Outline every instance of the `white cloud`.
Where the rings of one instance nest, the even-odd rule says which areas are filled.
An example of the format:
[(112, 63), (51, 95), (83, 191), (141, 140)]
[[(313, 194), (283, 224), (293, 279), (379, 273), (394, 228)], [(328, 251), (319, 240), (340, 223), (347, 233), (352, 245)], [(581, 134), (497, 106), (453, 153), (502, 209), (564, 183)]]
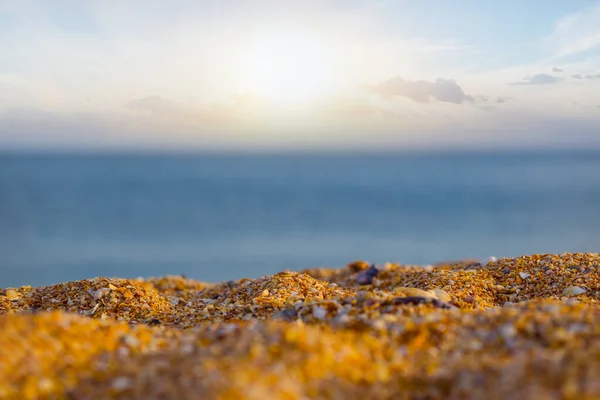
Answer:
[(406, 80), (400, 77), (394, 77), (383, 83), (369, 86), (370, 91), (384, 97), (402, 96), (413, 100), (419, 103), (429, 103), (432, 98), (440, 102), (445, 102), (459, 104), (473, 100), (473, 97), (465, 94), (463, 90), (454, 80), (439, 78), (432, 82), (422, 80), (420, 81)]
[(547, 39), (549, 43), (553, 43), (555, 50), (554, 58), (557, 58), (586, 52), (600, 47), (600, 1), (593, 6), (567, 16), (558, 21), (554, 32)]
[(539, 73), (531, 76), (526, 76), (520, 81), (509, 83), (515, 85), (543, 85), (557, 83), (563, 80), (562, 78), (543, 73)]

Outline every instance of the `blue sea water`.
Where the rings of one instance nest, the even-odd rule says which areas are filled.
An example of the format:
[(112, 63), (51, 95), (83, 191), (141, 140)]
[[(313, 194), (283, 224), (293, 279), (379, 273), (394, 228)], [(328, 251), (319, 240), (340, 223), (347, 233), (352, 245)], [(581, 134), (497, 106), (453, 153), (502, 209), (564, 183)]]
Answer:
[(287, 269), (294, 270), (317, 266), (340, 267), (358, 258), (378, 263), (392, 261), (422, 265), (451, 259), (514, 256), (530, 253), (577, 251), (600, 252), (600, 152), (591, 152), (346, 155), (39, 155), (0, 154), (0, 287), (48, 284), (97, 276), (133, 277), (178, 274), (209, 282), (266, 275)]

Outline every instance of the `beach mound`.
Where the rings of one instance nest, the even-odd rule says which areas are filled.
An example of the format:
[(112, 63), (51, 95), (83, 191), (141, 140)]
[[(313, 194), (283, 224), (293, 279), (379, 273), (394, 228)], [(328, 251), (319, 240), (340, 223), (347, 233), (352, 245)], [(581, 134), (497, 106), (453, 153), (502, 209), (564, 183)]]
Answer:
[(133, 280), (121, 279), (93, 278), (74, 282), (69, 282), (37, 288), (25, 287), (0, 291), (0, 299), (4, 293), (5, 300), (10, 300), (7, 311), (22, 311), (36, 313), (46, 311), (63, 311), (103, 319), (111, 318), (136, 323), (148, 323), (163, 318), (171, 312), (171, 305), (155, 288), (152, 284)]
[(207, 284), (180, 277), (170, 277), (135, 280), (99, 278), (37, 288), (9, 288), (0, 290), (0, 398), (29, 399), (51, 398), (230, 399), (382, 398), (397, 399), (517, 399), (600, 398), (600, 313), (599, 300), (600, 257), (596, 254), (569, 254), (555, 255), (533, 255), (481, 263), (475, 262), (446, 263), (429, 268), (391, 264), (379, 267), (358, 261), (338, 270), (312, 269), (302, 273), (284, 272), (254, 280), (246, 279), (218, 284)]
[(344, 287), (373, 291), (389, 291), (399, 287), (412, 287), (424, 290), (442, 290), (449, 294), (456, 305), (463, 309), (481, 309), (534, 299), (544, 298), (559, 299), (577, 295), (578, 301), (596, 303), (600, 297), (600, 256), (596, 253), (567, 253), (560, 255), (547, 254), (541, 255), (529, 255), (516, 258), (508, 258), (490, 262), (484, 265), (473, 261), (423, 267), (386, 264), (380, 268), (369, 284), (361, 285), (360, 275), (370, 268), (368, 263), (360, 261), (349, 264), (345, 269), (339, 270), (312, 269), (304, 272), (310, 275)]

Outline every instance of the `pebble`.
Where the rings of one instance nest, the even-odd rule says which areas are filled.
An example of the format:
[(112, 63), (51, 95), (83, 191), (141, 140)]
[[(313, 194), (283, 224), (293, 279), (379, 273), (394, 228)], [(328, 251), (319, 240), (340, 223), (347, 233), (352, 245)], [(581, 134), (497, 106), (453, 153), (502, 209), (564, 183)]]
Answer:
[(506, 340), (508, 340), (513, 339), (517, 332), (515, 328), (512, 324), (505, 324), (500, 327), (499, 330), (500, 335)]
[(480, 263), (482, 266), (486, 266), (488, 263), (492, 263), (497, 261), (497, 258), (493, 256), (490, 256), (480, 261)]
[(408, 296), (406, 297), (398, 297), (393, 300), (393, 304), (398, 305), (413, 305), (428, 304), (432, 305), (437, 308), (448, 309), (455, 308), (455, 307), (436, 298), (430, 297), (424, 297)]
[(111, 385), (112, 388), (118, 392), (123, 391), (128, 389), (132, 387), (132, 382), (131, 378), (127, 377), (118, 377), (113, 380), (113, 381)]
[(313, 308), (312, 313), (315, 318), (319, 320), (325, 320), (325, 319), (327, 315), (327, 310), (322, 307), (318, 306), (317, 306)]
[(397, 288), (396, 291), (404, 294), (408, 297), (415, 297), (434, 298), (438, 298), (436, 294), (421, 289), (408, 287), (400, 287), (402, 288)]
[(111, 289), (109, 288), (102, 288), (97, 290), (96, 290), (93, 295), (94, 300), (97, 300), (95, 301), (102, 299), (106, 294), (110, 293)]
[(446, 302), (450, 302), (451, 301), (451, 297), (446, 291), (439, 289), (436, 289), (429, 291), (433, 294), (439, 299), (442, 301)]
[(290, 321), (297, 319), (298, 314), (298, 310), (294, 309), (285, 309), (273, 315), (274, 320), (275, 319), (280, 319)]
[(574, 296), (582, 294), (586, 292), (586, 290), (585, 289), (578, 286), (572, 286), (565, 288), (562, 293), (563, 295), (564, 296)]
[(356, 278), (356, 281), (361, 285), (368, 285), (372, 283), (373, 282), (373, 278), (377, 275), (379, 271), (375, 265), (374, 264), (369, 267), (369, 268), (365, 270), (361, 270), (358, 274)]
[(14, 289), (7, 289), (5, 293), (5, 297), (6, 296), (8, 300), (16, 300), (20, 298), (21, 297), (18, 291)]
[(383, 330), (387, 329), (387, 325), (386, 321), (380, 318), (375, 320), (374, 320), (371, 325), (375, 330), (383, 331)]
[(42, 378), (38, 383), (38, 388), (39, 388), (41, 392), (49, 392), (53, 390), (55, 386), (54, 382), (50, 379), (46, 378)]

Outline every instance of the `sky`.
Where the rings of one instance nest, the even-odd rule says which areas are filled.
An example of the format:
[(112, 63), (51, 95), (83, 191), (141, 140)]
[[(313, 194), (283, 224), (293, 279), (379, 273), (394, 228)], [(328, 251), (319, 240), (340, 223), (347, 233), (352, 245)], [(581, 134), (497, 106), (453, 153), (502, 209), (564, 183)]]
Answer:
[(331, 149), (336, 150), (377, 150), (429, 148), (600, 148), (600, 1), (571, 1), (389, 0), (309, 0), (298, 2), (255, 0), (140, 1), (92, 0), (86, 1), (0, 0), (0, 149), (51, 150), (88, 149), (122, 149), (250, 151)]

